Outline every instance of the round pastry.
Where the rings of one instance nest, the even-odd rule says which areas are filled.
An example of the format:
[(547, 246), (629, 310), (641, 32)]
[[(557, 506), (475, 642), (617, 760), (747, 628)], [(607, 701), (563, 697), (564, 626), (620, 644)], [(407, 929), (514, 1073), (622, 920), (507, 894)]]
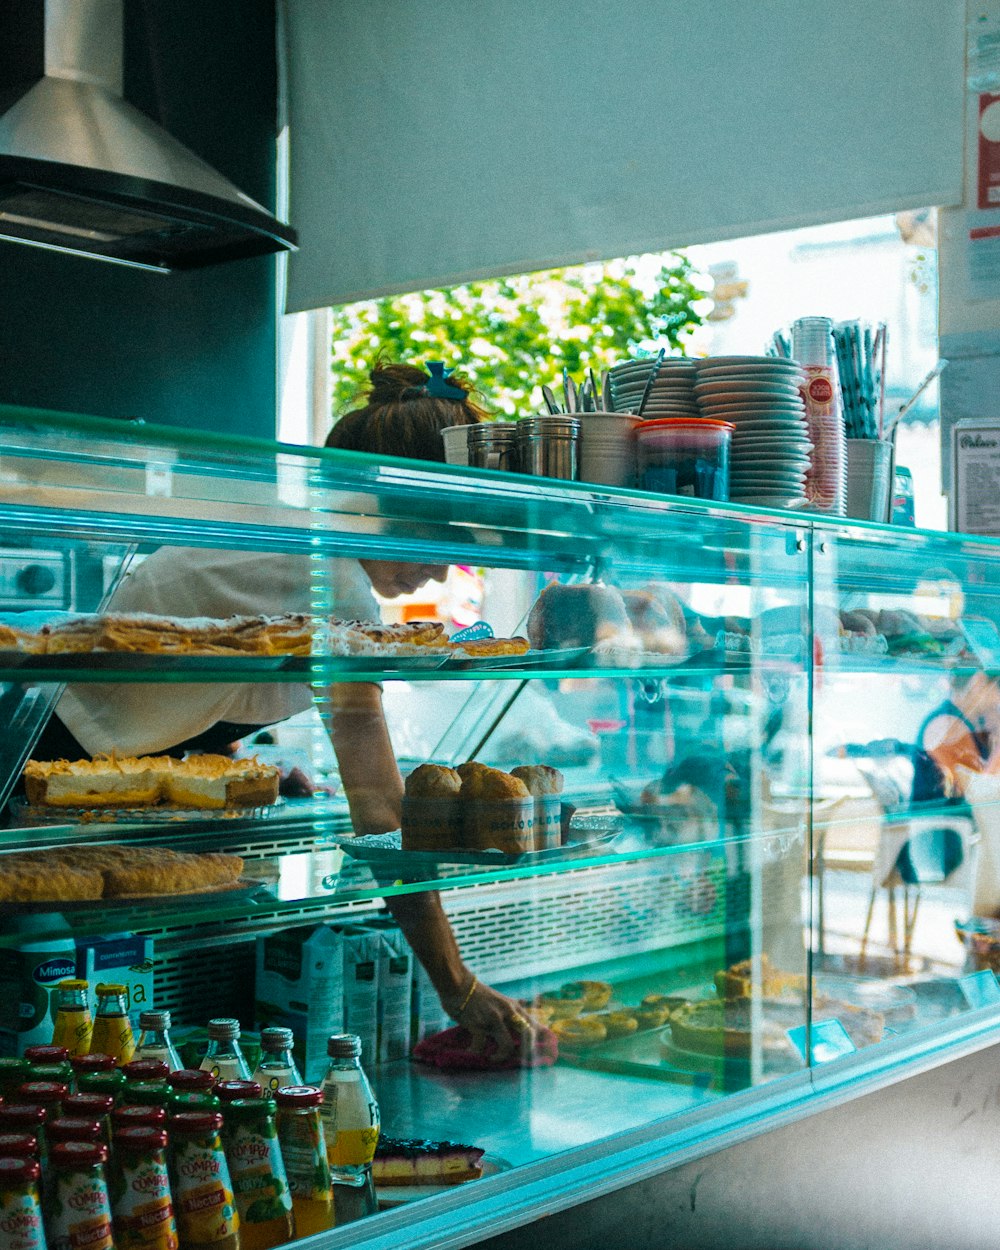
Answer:
[(588, 647), (604, 643), (636, 641), (621, 593), (617, 589), (600, 584), (563, 585), (553, 581), (544, 588), (530, 611), (527, 622), (527, 634), (534, 649)]
[(563, 986), (560, 990), (540, 995), (536, 1000), (537, 1005), (545, 1009), (551, 1010), (554, 1019), (560, 1019), (579, 1015), (583, 1009), (585, 1001), (585, 996), (582, 988), (570, 986)]
[(593, 1018), (598, 1020), (604, 1025), (608, 1039), (626, 1036), (638, 1030), (638, 1020), (633, 1012), (626, 1010), (601, 1013)]
[(564, 782), (563, 774), (558, 770), (546, 765), (516, 766), (511, 771), (511, 775), (523, 781), (532, 795), (536, 797), (542, 797), (562, 793)]
[(644, 997), (640, 1005), (641, 1009), (658, 1010), (666, 1010), (670, 1012), (686, 1004), (688, 1000), (682, 996), (676, 996), (657, 994), (649, 994)]
[(611, 984), (601, 981), (584, 980), (570, 983), (562, 987), (562, 992), (573, 998), (583, 996), (583, 1006), (582, 1010), (587, 1012), (600, 1010), (606, 1006), (611, 998), (613, 990)]
[(463, 780), (456, 771), (450, 768), (429, 763), (419, 765), (409, 774), (404, 783), (404, 793), (409, 797), (452, 797), (458, 794)]
[(592, 1046), (607, 1039), (607, 1031), (605, 1025), (595, 1016), (579, 1016), (571, 1018), (557, 1019), (553, 1021), (552, 1030), (562, 1042), (570, 1046)]
[(666, 1023), (671, 1013), (671, 1008), (664, 1006), (659, 1007), (640, 1007), (635, 1010), (635, 1015), (640, 1029), (647, 1029), (661, 1027)]

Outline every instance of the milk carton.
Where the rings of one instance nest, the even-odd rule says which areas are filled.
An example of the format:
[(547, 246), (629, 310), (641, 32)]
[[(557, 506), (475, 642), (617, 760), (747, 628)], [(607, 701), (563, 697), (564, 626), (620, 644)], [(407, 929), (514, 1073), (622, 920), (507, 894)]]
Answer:
[(344, 1032), (344, 956), (341, 936), (327, 925), (299, 927), (256, 938), (256, 1016), (258, 1027), (278, 1026), (290, 1028), (295, 1036), (295, 1054), (303, 1079), (311, 1083), (320, 1083), (327, 1069), (327, 1040), (329, 1035)]
[(76, 976), (76, 950), (69, 926), (60, 918), (50, 915), (15, 917), (8, 926), (21, 931), (22, 936), (15, 945), (0, 947), (0, 1056), (21, 1057), (28, 1045), (51, 1044), (56, 1010), (55, 988), (59, 982)]
[(358, 1035), (362, 1043), (361, 1065), (370, 1071), (376, 1059), (378, 1040), (378, 967), (383, 944), (381, 934), (360, 925), (346, 925), (337, 930), (342, 945), (344, 1001), (344, 1031)]
[(410, 1050), (412, 981), (414, 960), (412, 952), (402, 932), (394, 922), (388, 919), (375, 919), (364, 926), (379, 935), (381, 942), (377, 966), (378, 1002), (378, 1024), (377, 1061), (381, 1063), (406, 1057)]
[(126, 987), (126, 1007), (133, 1030), (138, 1038), (140, 1013), (154, 1006), (154, 946), (152, 938), (129, 932), (115, 934), (79, 938), (76, 943), (76, 963), (75, 976), (89, 982), (88, 999), (92, 1015), (96, 1012), (97, 1002), (96, 987), (98, 983), (121, 984)]
[(418, 960), (414, 959), (411, 989), (411, 1048), (420, 1041), (447, 1028), (451, 1023), (441, 1004), (437, 993), (426, 971)]

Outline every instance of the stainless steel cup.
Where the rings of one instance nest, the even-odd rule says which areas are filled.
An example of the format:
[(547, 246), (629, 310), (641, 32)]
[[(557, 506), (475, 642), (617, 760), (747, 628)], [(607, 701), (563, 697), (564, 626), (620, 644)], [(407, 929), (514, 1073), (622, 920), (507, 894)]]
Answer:
[(515, 422), (486, 422), (468, 427), (468, 464), (473, 467), (517, 471), (519, 467), (515, 433)]
[(579, 442), (581, 423), (578, 418), (565, 415), (524, 417), (516, 423), (517, 441), (520, 472), (569, 480), (578, 479)]

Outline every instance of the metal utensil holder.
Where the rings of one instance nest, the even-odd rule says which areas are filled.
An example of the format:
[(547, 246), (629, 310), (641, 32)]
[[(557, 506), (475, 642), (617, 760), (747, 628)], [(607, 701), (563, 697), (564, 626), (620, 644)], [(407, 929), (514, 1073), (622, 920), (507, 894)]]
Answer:
[(468, 443), (469, 465), (473, 467), (504, 470), (515, 472), (519, 469), (516, 435), (516, 422), (489, 422), (471, 426), (468, 431)]
[(562, 415), (524, 417), (516, 423), (517, 445), (520, 471), (529, 474), (571, 480), (578, 479), (579, 463), (579, 444), (581, 424), (578, 418)]

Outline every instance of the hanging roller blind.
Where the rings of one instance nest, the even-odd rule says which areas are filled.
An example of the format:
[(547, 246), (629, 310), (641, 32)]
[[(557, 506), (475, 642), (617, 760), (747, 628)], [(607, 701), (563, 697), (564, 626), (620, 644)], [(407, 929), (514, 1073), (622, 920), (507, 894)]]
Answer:
[(290, 138), (290, 217), (300, 234), (301, 250), (290, 258), (288, 308), (296, 311), (373, 296), (925, 205), (959, 203), (962, 184), (964, 0), (443, 0), (285, 0)]

